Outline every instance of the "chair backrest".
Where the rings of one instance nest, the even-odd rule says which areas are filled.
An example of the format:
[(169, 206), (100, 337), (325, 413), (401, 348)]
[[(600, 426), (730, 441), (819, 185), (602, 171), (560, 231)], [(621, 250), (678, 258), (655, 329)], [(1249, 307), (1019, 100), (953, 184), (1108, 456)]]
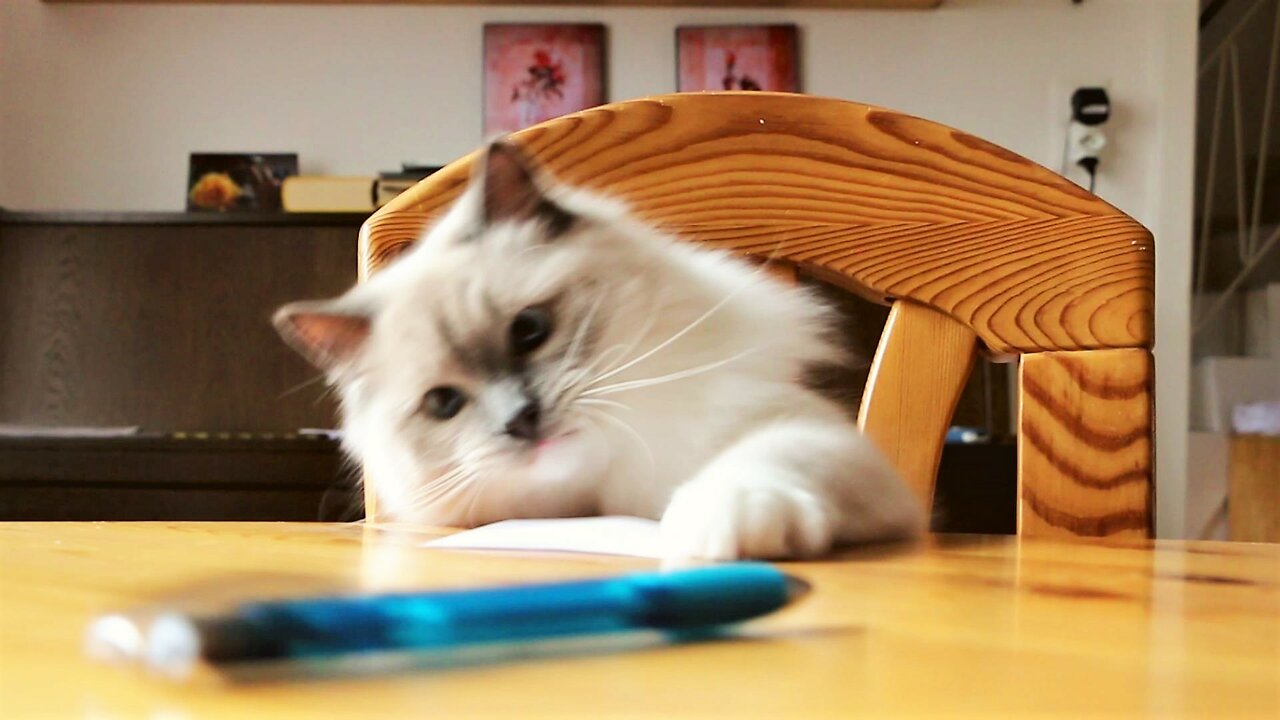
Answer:
[[(1029, 534), (1150, 536), (1152, 524), (1152, 440), (1153, 242), (1149, 232), (1127, 215), (1062, 177), (994, 144), (930, 121), (863, 104), (807, 96), (769, 93), (699, 93), (667, 95), (607, 105), (551, 120), (514, 134), (513, 139), (563, 182), (609, 193), (628, 201), (638, 215), (691, 241), (755, 257), (774, 256), (822, 279), (892, 308), (860, 408), (859, 425), (882, 448), (924, 502), (930, 503), (940, 454), (950, 418), (978, 350), (1003, 359), (1020, 359), (1019, 474), (1018, 531)], [(362, 227), (359, 271), (363, 279), (396, 257), (464, 189), (474, 153), (435, 173), (379, 210)], [(375, 498), (367, 491), (369, 517), (376, 518)]]

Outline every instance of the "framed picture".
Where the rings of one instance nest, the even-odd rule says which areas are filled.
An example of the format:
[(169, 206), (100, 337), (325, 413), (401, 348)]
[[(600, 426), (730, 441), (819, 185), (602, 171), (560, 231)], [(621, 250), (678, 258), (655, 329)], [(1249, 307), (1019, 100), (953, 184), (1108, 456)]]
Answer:
[(281, 188), (284, 178), (298, 174), (298, 156), (294, 153), (261, 154), (257, 153), (190, 153), (186, 209), (193, 212), (262, 211), (281, 211)]
[(600, 24), (486, 24), (484, 28), (483, 127), (486, 135), (515, 131), (554, 117), (598, 105), (606, 101), (604, 56), (605, 28)]
[(799, 92), (798, 31), (795, 25), (742, 25), (738, 26), (679, 26), (676, 31), (677, 61), (677, 87), (680, 92), (700, 91), (753, 90)]

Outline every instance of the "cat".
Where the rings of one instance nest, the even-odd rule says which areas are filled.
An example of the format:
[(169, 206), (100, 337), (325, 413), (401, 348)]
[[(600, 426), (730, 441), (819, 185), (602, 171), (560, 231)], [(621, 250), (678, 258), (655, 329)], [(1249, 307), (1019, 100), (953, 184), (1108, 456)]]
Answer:
[(807, 558), (822, 555), (839, 544), (913, 537), (924, 529), (924, 512), (891, 467), (838, 406), (802, 382), (808, 368), (843, 359), (832, 337), (833, 313), (803, 288), (788, 286), (744, 260), (670, 237), (636, 219), (621, 202), (554, 182), (510, 141), (498, 140), (478, 156), (468, 189), (412, 249), (378, 274), (335, 299), (292, 303), (276, 312), (274, 323), (285, 340), (324, 372), (340, 396), (345, 448), (374, 481), (381, 512), (399, 521), (469, 527), (511, 518), (629, 514), (659, 520), (664, 558), (673, 559)]

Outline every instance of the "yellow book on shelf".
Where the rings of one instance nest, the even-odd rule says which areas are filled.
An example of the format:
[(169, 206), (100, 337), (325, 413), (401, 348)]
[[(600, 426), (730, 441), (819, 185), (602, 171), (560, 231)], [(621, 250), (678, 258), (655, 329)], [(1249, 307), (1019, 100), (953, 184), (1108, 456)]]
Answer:
[(300, 175), (285, 178), (282, 188), (282, 205), (286, 212), (372, 212), (375, 208), (375, 178), (356, 176), (310, 176)]

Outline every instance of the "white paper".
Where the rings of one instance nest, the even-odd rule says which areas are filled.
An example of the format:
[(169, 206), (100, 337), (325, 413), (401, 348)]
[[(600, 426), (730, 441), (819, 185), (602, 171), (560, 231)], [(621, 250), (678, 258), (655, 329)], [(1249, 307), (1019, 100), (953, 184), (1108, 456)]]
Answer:
[(423, 547), (455, 549), (583, 553), (653, 558), (660, 558), (658, 523), (648, 519), (620, 516), (556, 519), (523, 519), (502, 521), (423, 543)]

